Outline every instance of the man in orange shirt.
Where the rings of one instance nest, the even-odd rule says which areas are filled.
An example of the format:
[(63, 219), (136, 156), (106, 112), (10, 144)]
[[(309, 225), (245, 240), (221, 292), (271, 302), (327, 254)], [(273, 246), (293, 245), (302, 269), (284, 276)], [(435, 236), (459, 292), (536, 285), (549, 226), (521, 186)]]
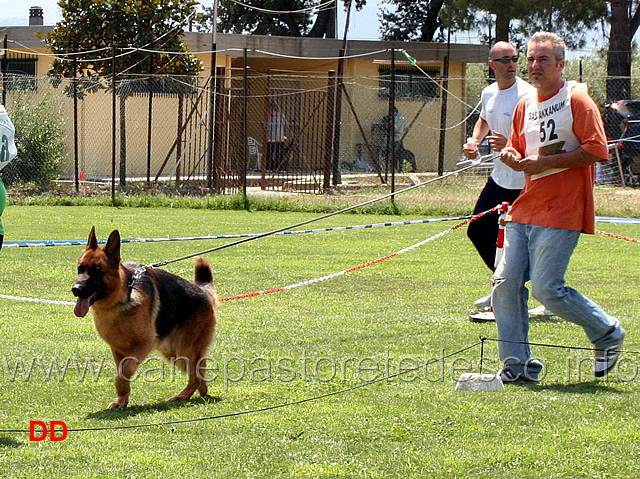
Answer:
[(497, 323), (500, 358), (504, 366), (499, 372), (503, 382), (537, 381), (542, 370), (542, 362), (531, 358), (528, 335), (527, 289), (524, 284), (530, 279), (533, 296), (557, 315), (582, 327), (595, 348), (594, 376), (604, 377), (616, 364), (624, 336), (624, 330), (618, 320), (608, 315), (595, 303), (565, 284), (564, 276), (581, 232), (593, 234), (595, 229), (593, 191), (595, 162), (608, 158), (606, 138), (600, 112), (583, 85), (562, 80), (565, 44), (557, 34), (539, 31), (529, 41), (527, 59), (529, 81), (537, 90), (521, 99), (514, 112), (512, 133), (506, 147), (501, 151), (500, 160), (513, 169), (525, 172), (525, 186), (508, 215), (503, 256), (494, 274), (495, 284), (492, 295), (492, 303)]

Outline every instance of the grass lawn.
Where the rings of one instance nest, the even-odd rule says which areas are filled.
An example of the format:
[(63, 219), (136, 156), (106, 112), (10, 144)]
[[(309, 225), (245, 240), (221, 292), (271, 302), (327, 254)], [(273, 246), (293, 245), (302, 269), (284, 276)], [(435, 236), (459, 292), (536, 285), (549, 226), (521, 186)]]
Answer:
[[(30, 442), (28, 433), (0, 432), (0, 476), (15, 478), (67, 477), (72, 478), (246, 477), (251, 478), (447, 478), (458, 477), (535, 478), (635, 478), (640, 461), (639, 350), (638, 244), (597, 235), (583, 235), (570, 264), (567, 281), (619, 319), (627, 331), (625, 360), (611, 377), (596, 381), (591, 374), (590, 352), (578, 349), (534, 347), (534, 352), (547, 366), (545, 379), (532, 386), (507, 386), (503, 392), (473, 393), (453, 390), (461, 372), (478, 371), (479, 345), (440, 362), (424, 363), (476, 344), (481, 334), (495, 339), (495, 323), (470, 323), (473, 301), (489, 292), (491, 277), (461, 228), (420, 248), (344, 276), (287, 291), (221, 303), (217, 337), (211, 351), (209, 397), (168, 404), (164, 400), (183, 389), (186, 378), (153, 355), (133, 383), (129, 409), (108, 411), (105, 406), (115, 398), (111, 352), (95, 331), (90, 318), (76, 319), (70, 306), (0, 299), (0, 429), (28, 429), (30, 421), (65, 421), (69, 429), (112, 428), (95, 431), (71, 431), (62, 442)], [(334, 273), (390, 254), (454, 226), (452, 222), (267, 237), (209, 254), (220, 298), (280, 287)], [(2, 216), (8, 233), (4, 241), (85, 238), (93, 224), (100, 239), (118, 227), (123, 238), (205, 235), (264, 232), (315, 217), (313, 213), (225, 211), (194, 209), (11, 205)], [(6, 249), (0, 252), (0, 294), (70, 301), (81, 246)], [(123, 259), (149, 264), (210, 248), (231, 240), (122, 244)], [(583, 330), (554, 316), (531, 320), (531, 341), (579, 348), (590, 346)], [(423, 216), (339, 215), (310, 226), (314, 228), (415, 219)], [(266, 411), (251, 411), (340, 391), (417, 366), (417, 370), (330, 397)], [(640, 225), (598, 224), (600, 230), (640, 238)], [(487, 340), (484, 352), (488, 371), (498, 370), (497, 343)], [(168, 265), (166, 269), (191, 280), (193, 273), (192, 259)], [(236, 413), (240, 416), (131, 429), (117, 427), (172, 422)]]

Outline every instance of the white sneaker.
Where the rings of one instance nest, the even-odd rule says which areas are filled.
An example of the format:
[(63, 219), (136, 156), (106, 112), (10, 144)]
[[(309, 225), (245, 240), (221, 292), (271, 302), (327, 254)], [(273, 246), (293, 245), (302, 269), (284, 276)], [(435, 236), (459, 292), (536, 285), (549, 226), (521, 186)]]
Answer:
[(544, 305), (541, 305), (541, 306), (527, 310), (530, 316), (537, 316), (541, 315), (548, 316), (553, 316), (554, 314), (553, 312), (547, 309), (546, 309)]
[(474, 303), (478, 308), (483, 309), (489, 309), (491, 306), (491, 295), (487, 295), (487, 296), (482, 297), (475, 301)]
[(472, 322), (483, 322), (496, 321), (493, 311), (480, 311), (482, 312), (478, 312), (470, 314), (469, 317)]

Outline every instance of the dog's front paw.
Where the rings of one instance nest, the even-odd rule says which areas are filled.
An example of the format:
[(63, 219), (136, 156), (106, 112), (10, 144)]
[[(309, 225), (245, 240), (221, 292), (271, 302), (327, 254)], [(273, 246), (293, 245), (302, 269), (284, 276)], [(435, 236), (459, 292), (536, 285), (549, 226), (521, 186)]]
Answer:
[(178, 401), (185, 401), (190, 399), (190, 396), (188, 396), (188, 397), (183, 394), (178, 394), (168, 399), (169, 402)]
[(128, 404), (128, 401), (120, 398), (117, 401), (113, 402), (108, 405), (108, 409), (119, 409), (126, 408)]

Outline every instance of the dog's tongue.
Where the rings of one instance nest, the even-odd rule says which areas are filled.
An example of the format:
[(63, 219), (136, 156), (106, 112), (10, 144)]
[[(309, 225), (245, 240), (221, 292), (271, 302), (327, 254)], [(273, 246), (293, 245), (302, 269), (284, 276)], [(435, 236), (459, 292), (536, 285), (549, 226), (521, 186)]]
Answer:
[(88, 312), (90, 305), (90, 299), (88, 298), (78, 298), (74, 309), (74, 314), (78, 317), (85, 317)]

